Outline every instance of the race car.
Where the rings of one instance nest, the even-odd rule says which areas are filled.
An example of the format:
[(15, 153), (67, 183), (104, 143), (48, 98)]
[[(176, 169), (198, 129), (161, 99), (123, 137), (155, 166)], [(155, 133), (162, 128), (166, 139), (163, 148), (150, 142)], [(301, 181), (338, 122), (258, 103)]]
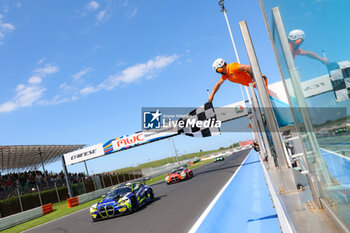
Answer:
[(214, 158), (214, 161), (215, 163), (219, 161), (223, 161), (224, 159), (224, 157), (223, 156), (219, 156), (219, 157)]
[(97, 203), (93, 204), (90, 208), (90, 213), (93, 222), (97, 220), (103, 219), (115, 216), (126, 213), (132, 213), (138, 210), (138, 208), (151, 202), (154, 198), (154, 194), (152, 189), (150, 186), (135, 182), (116, 186), (111, 189), (106, 195), (102, 196), (103, 199)]
[(165, 177), (165, 181), (168, 185), (172, 183), (176, 183), (186, 179), (189, 179), (193, 177), (193, 173), (192, 170), (185, 167), (181, 167), (176, 169), (175, 169), (169, 173), (167, 177)]

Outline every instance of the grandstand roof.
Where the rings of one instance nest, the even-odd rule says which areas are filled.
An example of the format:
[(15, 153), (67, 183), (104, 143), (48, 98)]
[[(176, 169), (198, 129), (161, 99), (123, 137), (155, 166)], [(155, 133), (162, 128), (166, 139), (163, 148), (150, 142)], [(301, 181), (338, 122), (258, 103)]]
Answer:
[(5, 146), (0, 146), (0, 167), (1, 171), (6, 170), (10, 170), (30, 168), (35, 168), (41, 166), (42, 161), (45, 165), (46, 164), (59, 160), (61, 155), (75, 150), (83, 147), (86, 145), (9, 145)]

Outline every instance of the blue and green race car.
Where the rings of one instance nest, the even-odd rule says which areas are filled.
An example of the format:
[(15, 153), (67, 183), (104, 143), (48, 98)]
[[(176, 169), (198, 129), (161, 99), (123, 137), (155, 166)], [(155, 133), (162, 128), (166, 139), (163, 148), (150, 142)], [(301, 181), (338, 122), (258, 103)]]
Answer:
[(224, 156), (220, 156), (215, 158), (214, 157), (214, 161), (215, 163), (219, 161), (224, 161)]
[(154, 198), (154, 194), (152, 189), (150, 186), (139, 183), (130, 183), (126, 184), (120, 185), (114, 187), (105, 195), (104, 195), (102, 200), (94, 204), (90, 208), (90, 214), (93, 221), (104, 219), (118, 215), (126, 213), (132, 213), (138, 210), (138, 208), (151, 202)]

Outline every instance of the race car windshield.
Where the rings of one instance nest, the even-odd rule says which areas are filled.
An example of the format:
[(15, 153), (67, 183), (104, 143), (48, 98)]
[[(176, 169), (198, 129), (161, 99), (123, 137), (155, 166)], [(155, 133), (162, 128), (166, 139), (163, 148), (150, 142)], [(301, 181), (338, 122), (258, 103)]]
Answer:
[(181, 169), (174, 169), (176, 170), (172, 170), (171, 173), (181, 172), (183, 170)]
[(131, 188), (129, 187), (121, 187), (116, 189), (115, 189), (108, 192), (106, 196), (106, 198), (113, 198), (117, 197), (121, 195), (123, 195), (129, 192), (131, 192)]

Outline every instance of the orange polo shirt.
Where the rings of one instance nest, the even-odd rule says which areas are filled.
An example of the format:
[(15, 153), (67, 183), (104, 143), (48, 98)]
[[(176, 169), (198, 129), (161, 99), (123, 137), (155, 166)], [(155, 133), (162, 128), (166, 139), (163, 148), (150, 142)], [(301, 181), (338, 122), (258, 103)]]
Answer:
[[(249, 73), (245, 71), (239, 71), (239, 68), (240, 64), (238, 63), (230, 63), (232, 64), (227, 64), (227, 74), (223, 75), (222, 76), (224, 80), (228, 79), (229, 81), (247, 86), (249, 86), (249, 83), (252, 83), (253, 81)], [(264, 82), (267, 88), (267, 91), (270, 96), (270, 93), (268, 87), (267, 79), (263, 74), (262, 77), (264, 77)], [(256, 86), (254, 82), (254, 84), (254, 89)]]
[(222, 75), (222, 77), (224, 80), (228, 79), (229, 81), (247, 86), (252, 82), (252, 78), (250, 76), (248, 72), (244, 71), (239, 71), (239, 68), (240, 64), (238, 63), (229, 63), (231, 64), (227, 64), (227, 74)]

